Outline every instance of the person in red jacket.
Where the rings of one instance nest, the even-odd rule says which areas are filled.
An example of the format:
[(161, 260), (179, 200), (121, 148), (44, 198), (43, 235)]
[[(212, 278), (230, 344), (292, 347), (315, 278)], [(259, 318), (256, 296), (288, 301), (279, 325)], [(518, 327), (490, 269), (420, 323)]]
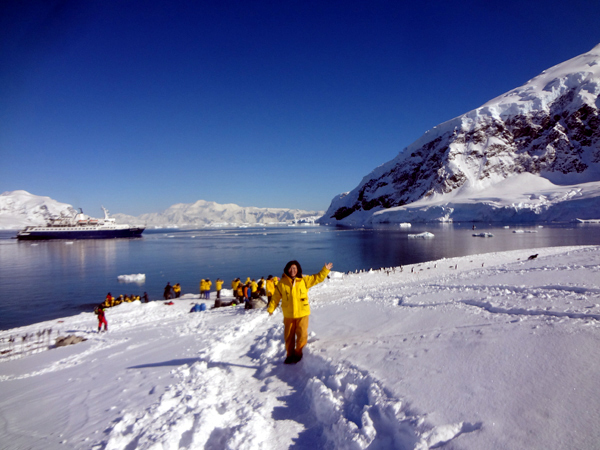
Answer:
[(95, 313), (97, 314), (99, 323), (98, 326), (98, 332), (100, 332), (102, 327), (102, 324), (104, 324), (104, 331), (107, 331), (107, 321), (105, 315), (105, 310), (104, 306), (101, 304), (96, 308)]

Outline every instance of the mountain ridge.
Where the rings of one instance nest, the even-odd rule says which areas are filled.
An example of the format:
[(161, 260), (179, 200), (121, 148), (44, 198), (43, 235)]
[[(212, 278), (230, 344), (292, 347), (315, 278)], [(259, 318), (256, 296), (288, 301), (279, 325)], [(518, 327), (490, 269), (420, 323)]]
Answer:
[[(322, 215), (324, 211), (307, 211), (296, 209), (274, 208), (243, 207), (233, 204), (223, 204), (202, 200), (189, 204), (181, 203), (175, 204), (160, 213), (148, 213), (137, 216), (133, 216), (117, 213), (111, 215), (120, 223), (144, 224), (148, 226), (168, 226), (187, 227), (218, 226), (252, 224), (303, 223), (312, 223)], [(16, 229), (31, 225), (45, 225), (50, 217), (63, 214), (73, 216), (77, 212), (71, 205), (59, 202), (48, 197), (35, 195), (23, 190), (17, 190), (0, 193), (0, 229)]]
[[(422, 221), (450, 221), (461, 215), (461, 220), (481, 220), (475, 215), (470, 216), (459, 206), (470, 202), (458, 202), (461, 192), (483, 191), (512, 176), (528, 173), (543, 177), (558, 186), (600, 181), (600, 127), (598, 95), (600, 91), (600, 43), (590, 51), (544, 71), (523, 85), (487, 102), (482, 106), (434, 127), (404, 149), (392, 160), (374, 169), (352, 191), (336, 196), (320, 222), (345, 225), (371, 224), (380, 221), (404, 221), (412, 217), (418, 202), (427, 199), (433, 204), (453, 199), (452, 213), (420, 215)], [(394, 208), (394, 217), (382, 218), (390, 208)], [(593, 204), (595, 214), (600, 214), (600, 201)], [(529, 220), (544, 220), (541, 215), (533, 215)], [(406, 208), (407, 214), (398, 214), (398, 208)], [(498, 220), (507, 220), (506, 214), (499, 214)], [(556, 208), (556, 204), (548, 205), (541, 209)], [(571, 211), (579, 215), (590, 210)], [(528, 209), (521, 204), (521, 210)]]

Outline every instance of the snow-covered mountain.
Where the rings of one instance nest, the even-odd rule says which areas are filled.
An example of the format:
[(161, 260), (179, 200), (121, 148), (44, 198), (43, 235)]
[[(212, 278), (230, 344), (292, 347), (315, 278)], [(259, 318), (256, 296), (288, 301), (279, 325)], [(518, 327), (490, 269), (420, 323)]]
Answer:
[(588, 52), (548, 69), (522, 86), (490, 101), (476, 109), (433, 128), (398, 154), (394, 159), (378, 167), (365, 177), (354, 190), (335, 197), (320, 222), (350, 225), (413, 221), (537, 221), (600, 218), (600, 67), (600, 44)]
[(31, 225), (44, 225), (51, 216), (59, 216), (64, 213), (65, 215), (72, 216), (76, 214), (76, 210), (69, 204), (61, 203), (48, 197), (34, 195), (24, 190), (8, 191), (0, 194), (0, 229), (16, 229)]
[(266, 224), (300, 222), (313, 222), (323, 215), (323, 211), (306, 211), (295, 209), (273, 208), (243, 207), (233, 204), (223, 204), (202, 200), (189, 204), (182, 203), (173, 205), (161, 213), (147, 213), (136, 217), (117, 214), (113, 215), (119, 222), (140, 222), (150, 226), (185, 226), (189, 227), (204, 226), (249, 224)]
[[(150, 226), (179, 226), (184, 227), (252, 224), (297, 223), (313, 223), (323, 215), (323, 211), (307, 211), (295, 209), (244, 207), (233, 204), (221, 204), (200, 200), (191, 204), (175, 204), (163, 212), (143, 214), (136, 217), (123, 214), (112, 214), (118, 223), (143, 224)], [(72, 216), (77, 212), (71, 205), (57, 202), (49, 197), (34, 195), (22, 190), (0, 193), (0, 229), (16, 229), (31, 225), (44, 225), (51, 216), (64, 214)]]

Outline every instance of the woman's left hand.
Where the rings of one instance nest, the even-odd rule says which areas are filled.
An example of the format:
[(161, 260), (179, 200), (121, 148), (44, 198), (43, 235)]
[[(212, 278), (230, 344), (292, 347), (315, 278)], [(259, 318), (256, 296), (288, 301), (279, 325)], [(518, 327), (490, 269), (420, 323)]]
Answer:
[(325, 265), (325, 267), (329, 270), (331, 270), (333, 266), (333, 263), (331, 262)]

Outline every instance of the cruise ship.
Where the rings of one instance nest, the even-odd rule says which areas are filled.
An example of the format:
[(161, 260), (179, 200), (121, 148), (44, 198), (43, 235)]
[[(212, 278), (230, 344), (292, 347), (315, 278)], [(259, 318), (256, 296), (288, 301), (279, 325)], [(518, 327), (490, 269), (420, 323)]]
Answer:
[(18, 232), (16, 238), (20, 240), (74, 239), (100, 239), (123, 238), (137, 238), (141, 236), (146, 227), (132, 226), (125, 224), (117, 224), (114, 218), (109, 217), (109, 213), (107, 209), (102, 207), (104, 214), (104, 219), (98, 219), (92, 218), (84, 214), (81, 208), (79, 213), (72, 217), (63, 216), (59, 217), (51, 218), (45, 226), (29, 226)]

